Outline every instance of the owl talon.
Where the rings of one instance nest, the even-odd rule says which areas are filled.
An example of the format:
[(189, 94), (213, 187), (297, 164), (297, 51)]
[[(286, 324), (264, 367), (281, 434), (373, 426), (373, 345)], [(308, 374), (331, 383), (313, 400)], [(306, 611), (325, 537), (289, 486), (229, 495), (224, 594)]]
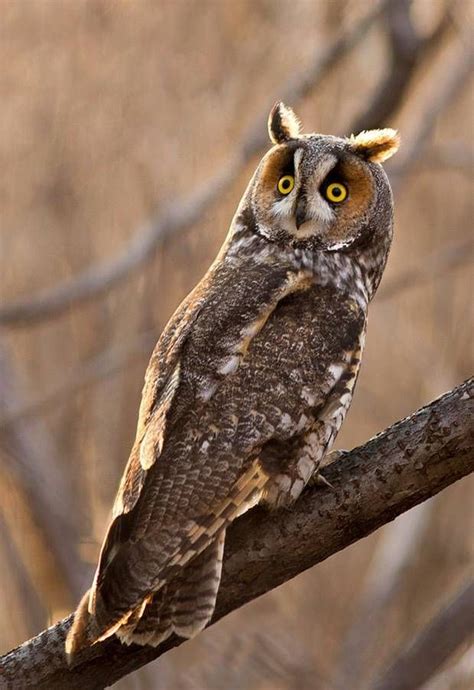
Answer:
[(310, 479), (308, 483), (310, 486), (321, 487), (326, 487), (330, 488), (334, 490), (335, 488), (318, 470)]
[[(324, 465), (325, 467), (344, 458), (350, 451), (341, 449), (330, 451), (324, 458)], [(310, 479), (308, 484), (311, 486), (328, 487), (334, 489), (335, 487), (317, 470)]]
[(338, 450), (333, 450), (328, 453), (325, 457), (323, 462), (325, 467), (326, 466), (342, 459), (351, 451), (343, 449)]

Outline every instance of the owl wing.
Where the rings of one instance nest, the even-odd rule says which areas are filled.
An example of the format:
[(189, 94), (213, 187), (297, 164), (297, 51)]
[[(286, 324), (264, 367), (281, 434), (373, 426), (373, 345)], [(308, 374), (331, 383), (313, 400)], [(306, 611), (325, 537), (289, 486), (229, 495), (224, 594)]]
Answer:
[(159, 456), (163, 446), (167, 415), (179, 385), (181, 364), (180, 359), (181, 348), (199, 314), (201, 303), (195, 289), (178, 308), (155, 346), (146, 372), (140, 407), (135, 441), (117, 493), (112, 512), (114, 518), (133, 509), (139, 497), (148, 471)]
[[(187, 563), (205, 550), (220, 536), (227, 525), (259, 499), (270, 472), (259, 461), (260, 452), (270, 443), (290, 441), (305, 432), (312, 419), (305, 413), (325, 403), (335, 378), (327, 374), (330, 362), (339, 361), (359, 336), (360, 322), (346, 328), (347, 339), (336, 338), (324, 330), (333, 319), (317, 315), (318, 304), (327, 303), (327, 298), (308, 303), (305, 315), (291, 300), (305, 299), (306, 293), (313, 293), (306, 274), (260, 266), (257, 278), (254, 271), (242, 269), (236, 276), (217, 267), (182, 305), (161, 338), (148, 370), (135, 444), (116, 501), (114, 517), (105, 540), (91, 595), (79, 607), (70, 636), (73, 649), (89, 612), (96, 622), (95, 640), (106, 637), (140, 617), (155, 593), (183, 572)], [(314, 348), (322, 353), (315, 367)], [(314, 314), (313, 325), (307, 328)]]
[[(200, 361), (189, 363), (197, 368), (196, 377), (199, 383), (198, 395), (204, 402), (213, 393), (221, 381), (236, 368), (245, 354), (252, 339), (259, 333), (280, 300), (293, 292), (303, 289), (308, 283), (308, 277), (304, 272), (296, 273), (283, 269), (278, 272), (271, 270), (267, 278), (263, 271), (257, 284), (249, 280), (242, 270), (237, 283), (218, 266), (212, 268), (201, 282), (179, 306), (156, 345), (147, 369), (140, 407), (136, 438), (113, 506), (113, 518), (128, 512), (136, 505), (148, 471), (161, 455), (167, 426), (167, 417), (181, 381), (182, 357), (183, 348), (191, 331), (198, 350), (194, 357)], [(240, 285), (247, 283), (247, 293), (243, 312)], [(237, 298), (223, 300), (220, 295), (233, 292)], [(201, 312), (204, 312), (199, 327), (195, 326)]]
[[(195, 456), (199, 456), (198, 444), (207, 443), (200, 438), (212, 425), (215, 406), (208, 403), (243, 360), (251, 342), (259, 333), (280, 301), (292, 293), (306, 288), (309, 282), (307, 273), (262, 265), (257, 277), (252, 267), (242, 268), (237, 276), (218, 263), (183, 303), (171, 320), (156, 347), (147, 370), (135, 442), (114, 504), (113, 519), (104, 542), (98, 567), (87, 605), (88, 612), (95, 615), (99, 628), (97, 637), (112, 634), (145, 599), (146, 595), (160, 588), (170, 572), (184, 565), (194, 554), (203, 550), (224, 523), (233, 519), (244, 503), (249, 501), (264, 478), (250, 447), (236, 450), (232, 470), (223, 470), (216, 455), (210, 456), (208, 462), (192, 467)], [(268, 427), (260, 429), (254, 424), (254, 445), (259, 446), (270, 432)], [(226, 448), (225, 435), (217, 433), (212, 441), (217, 447)], [(225, 432), (235, 437), (236, 429)]]

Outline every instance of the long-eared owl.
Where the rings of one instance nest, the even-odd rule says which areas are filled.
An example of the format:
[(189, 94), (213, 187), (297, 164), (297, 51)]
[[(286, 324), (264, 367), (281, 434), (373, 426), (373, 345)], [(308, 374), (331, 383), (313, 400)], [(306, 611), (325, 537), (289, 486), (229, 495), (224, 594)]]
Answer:
[(297, 498), (331, 446), (350, 405), (364, 346), (368, 306), (381, 280), (392, 238), (393, 208), (390, 185), (380, 164), (398, 150), (398, 134), (390, 129), (370, 131), (346, 138), (316, 134), (302, 135), (293, 110), (278, 102), (269, 115), (269, 133), (273, 145), (261, 160), (239, 204), (224, 245), (203, 279), (177, 309), (158, 341), (147, 370), (135, 441), (116, 499), (93, 585), (80, 602), (66, 645), (67, 654), (115, 634), (124, 642), (157, 645), (173, 632), (190, 638), (205, 627), (213, 613), (220, 580), (226, 529), (233, 520), (260, 501), (274, 506), (287, 505)]

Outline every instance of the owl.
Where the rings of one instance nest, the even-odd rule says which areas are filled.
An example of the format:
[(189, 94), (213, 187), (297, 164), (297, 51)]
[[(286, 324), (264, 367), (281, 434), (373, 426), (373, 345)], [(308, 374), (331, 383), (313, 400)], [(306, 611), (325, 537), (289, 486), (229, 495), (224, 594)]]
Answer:
[(93, 584), (79, 604), (65, 646), (69, 657), (83, 647), (115, 635), (124, 643), (157, 645), (173, 632), (188, 639), (203, 629), (212, 618), (220, 580), (226, 531), (231, 522), (259, 502), (278, 509), (296, 500), (332, 445), (351, 402), (364, 346), (368, 307), (382, 277), (392, 239), (393, 207), (390, 185), (380, 164), (399, 148), (399, 134), (391, 129), (368, 131), (349, 138), (300, 133), (300, 123), (290, 108), (278, 102), (270, 113), (268, 126), (272, 146), (258, 165), (238, 207), (225, 242), (208, 272), (175, 312), (158, 341), (146, 373), (135, 442), (118, 491)]

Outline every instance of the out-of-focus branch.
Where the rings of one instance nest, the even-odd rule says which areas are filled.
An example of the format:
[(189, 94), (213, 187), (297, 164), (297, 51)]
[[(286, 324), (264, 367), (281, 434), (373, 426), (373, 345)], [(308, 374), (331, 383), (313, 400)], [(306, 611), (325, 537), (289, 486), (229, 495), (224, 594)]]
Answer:
[(439, 117), (453, 102), (472, 74), (474, 63), (474, 50), (468, 49), (460, 40), (454, 55), (444, 61), (440, 73), (436, 72), (432, 78), (433, 87), (419, 114), (416, 134), (412, 136), (411, 146), (402, 148), (397, 162), (390, 167), (390, 175), (392, 182), (392, 186), (396, 189), (402, 180), (419, 159), (428, 143)]
[(438, 170), (452, 169), (467, 173), (470, 177), (474, 168), (474, 150), (469, 142), (465, 142), (457, 140), (438, 142), (434, 145), (432, 145), (424, 152), (423, 157), (418, 160), (414, 166), (417, 171), (426, 169), (431, 171), (434, 167)]
[(393, 663), (371, 686), (371, 690), (416, 690), (421, 687), (456, 650), (474, 634), (474, 581), (465, 585), (462, 589), (445, 608), (440, 611), (431, 621), (410, 643), (406, 648), (401, 651)]
[(9, 572), (11, 577), (14, 578), (15, 584), (22, 603), (22, 612), (26, 619), (26, 628), (29, 634), (34, 634), (43, 627), (47, 619), (46, 610), (39, 598), (21, 556), (9, 530), (1, 514), (0, 515), (0, 547), (3, 554), (3, 570)]
[[(63, 575), (63, 580), (71, 595), (71, 600), (77, 600), (83, 590), (88, 573), (76, 550), (77, 538), (75, 526), (77, 515), (73, 508), (75, 503), (64, 473), (64, 465), (58, 461), (56, 451), (51, 441), (37, 420), (26, 421), (19, 419), (7, 427), (0, 428), (0, 445), (2, 463), (21, 491), (37, 525), (43, 534), (50, 550), (49, 557), (55, 560), (57, 571)], [(13, 363), (5, 346), (0, 343), (0, 413), (7, 416), (13, 407), (22, 405), (17, 383), (14, 379)]]
[(412, 0), (396, 0), (387, 6), (384, 12), (384, 17), (389, 41), (390, 59), (387, 71), (377, 88), (366, 109), (353, 123), (353, 131), (358, 132), (364, 129), (371, 129), (387, 125), (389, 120), (400, 106), (411, 82), (419, 62), (429, 54), (431, 48), (438, 45), (452, 24), (450, 13), (446, 12), (431, 34), (425, 37), (419, 36), (412, 21), (410, 11)]
[(128, 344), (110, 348), (91, 358), (74, 370), (70, 376), (61, 380), (42, 395), (25, 403), (19, 403), (10, 406), (9, 410), (1, 414), (0, 408), (0, 432), (20, 420), (29, 419), (33, 417), (71, 395), (121, 371), (134, 360), (150, 354), (159, 335), (153, 330), (140, 333)]
[[(71, 307), (88, 301), (108, 291), (153, 257), (155, 251), (166, 238), (188, 228), (199, 221), (208, 207), (215, 202), (236, 179), (254, 155), (267, 145), (266, 125), (267, 111), (256, 119), (256, 124), (243, 139), (235, 153), (217, 174), (189, 197), (181, 200), (174, 200), (172, 204), (158, 212), (152, 220), (135, 235), (123, 253), (100, 266), (92, 266), (73, 279), (40, 293), (36, 297), (17, 300), (6, 306), (0, 308), (0, 325), (18, 326), (32, 323), (57, 316)], [(298, 102), (319, 84), (351, 49), (361, 41), (382, 13), (394, 0), (380, 0), (360, 22), (346, 31), (321, 55), (319, 49), (309, 66), (293, 78), (279, 93), (279, 97), (292, 103)]]
[(405, 270), (381, 287), (380, 293), (377, 297), (377, 302), (389, 300), (402, 292), (413, 288), (439, 277), (449, 272), (472, 262), (474, 257), (474, 239), (471, 238), (456, 244), (449, 245), (441, 250), (428, 255), (421, 265), (419, 265), (415, 268)]
[(433, 502), (425, 502), (387, 526), (385, 534), (377, 545), (365, 580), (362, 592), (357, 603), (352, 625), (348, 629), (341, 646), (342, 650), (336, 673), (336, 685), (341, 688), (350, 687), (355, 690), (362, 685), (364, 671), (367, 667), (367, 657), (374, 641), (378, 639), (387, 610), (401, 587), (405, 574), (419, 548), (426, 531)]
[[(370, 533), (403, 512), (427, 499), (474, 470), (474, 440), (472, 427), (474, 380), (471, 379), (353, 451), (340, 462), (335, 462), (325, 468), (325, 475), (334, 487), (330, 490), (308, 489), (290, 511), (275, 511), (271, 514), (257, 507), (235, 522), (228, 531), (222, 581), (213, 622)], [(115, 638), (99, 643), (82, 652), (73, 668), (67, 667), (64, 651), (64, 640), (72, 621), (70, 616), (0, 659), (0, 678), (9, 690), (35, 688), (70, 690), (85, 687), (91, 690), (102, 688), (144, 665), (183, 641), (173, 636), (158, 648), (123, 646)]]
[(453, 690), (461, 688), (469, 688), (474, 687), (474, 644), (472, 644), (461, 656), (455, 663), (443, 670), (423, 685), (422, 690)]

